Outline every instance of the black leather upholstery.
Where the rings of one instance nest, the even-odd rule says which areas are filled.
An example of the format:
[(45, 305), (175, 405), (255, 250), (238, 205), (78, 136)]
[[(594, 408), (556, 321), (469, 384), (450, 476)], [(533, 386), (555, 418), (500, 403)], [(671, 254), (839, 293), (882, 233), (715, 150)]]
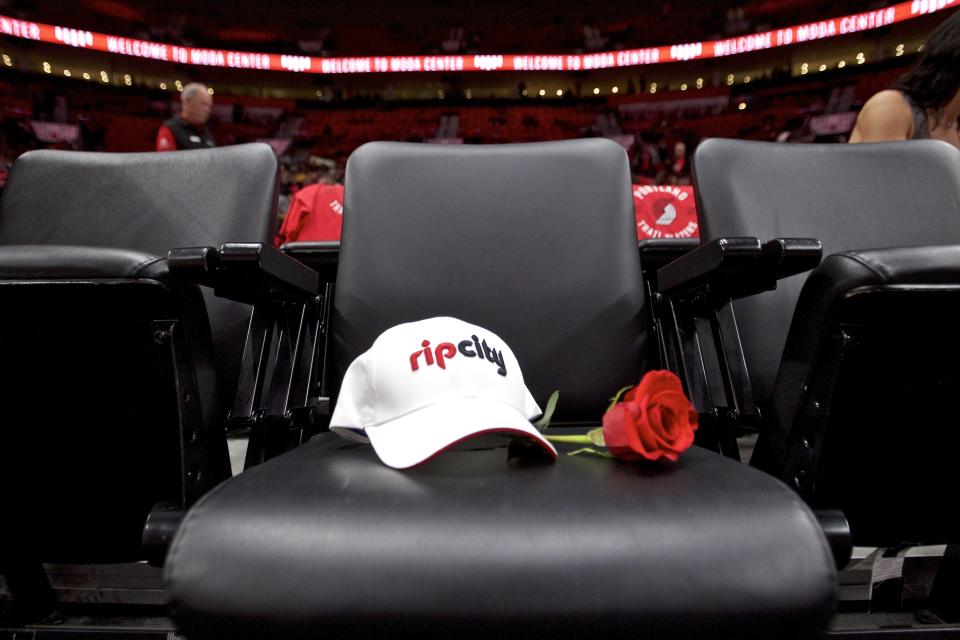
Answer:
[[(598, 457), (560, 458), (555, 465), (508, 464), (506, 450), (446, 452), (422, 467), (403, 473), (383, 466), (369, 449), (324, 433), (307, 444), (224, 483), (189, 512), (169, 554), (165, 573), (175, 621), (190, 638), (219, 637), (513, 637), (814, 637), (826, 623), (836, 594), (836, 575), (826, 542), (807, 508), (777, 480), (696, 447), (674, 465), (628, 465)], [(606, 140), (459, 148), (374, 142), (360, 149), (348, 163), (344, 230), (332, 330), (339, 367), (368, 346), (379, 330), (407, 320), (445, 313), (488, 326), (508, 342), (522, 364), (525, 379), (542, 403), (549, 390), (560, 388), (560, 418), (598, 421), (607, 397), (622, 383), (637, 382), (643, 366), (642, 295), (625, 152)]]
[(790, 329), (775, 387), (773, 408), (778, 414), (780, 424), (789, 425), (792, 421), (803, 389), (813, 364), (811, 354), (816, 353), (829, 337), (824, 330), (825, 322), (848, 293), (862, 287), (903, 284), (960, 284), (960, 245), (946, 246), (904, 247), (877, 250), (849, 251), (828, 256), (819, 266), (810, 273), (802, 289)]
[(0, 252), (0, 279), (12, 279), (137, 278), (149, 271), (150, 267), (164, 259), (148, 253), (116, 249), (54, 245), (26, 246), (3, 246)]
[(831, 609), (836, 580), (819, 526), (794, 493), (760, 472), (694, 447), (674, 466), (619, 463), (592, 456), (561, 456), (555, 465), (507, 466), (505, 449), (448, 452), (408, 473), (383, 467), (368, 448), (325, 433), (299, 449), (241, 474), (199, 502), (187, 517), (167, 562), (173, 615), (190, 638), (334, 637), (339, 638), (548, 638), (704, 638), (814, 638)]
[(396, 143), (372, 143), (359, 148), (349, 159), (346, 178), (345, 211), (337, 285), (333, 339), (335, 361), (339, 374), (386, 329), (398, 323), (446, 314), (452, 309), (469, 321), (492, 330), (509, 343), (523, 365), (524, 379), (541, 405), (553, 390), (560, 389), (559, 418), (593, 418), (613, 391), (633, 382), (644, 354), (641, 311), (643, 298), (629, 175), (622, 148), (604, 139), (521, 145), (434, 147)]
[[(960, 243), (960, 164), (957, 149), (938, 141), (918, 141), (856, 145), (793, 145), (714, 139), (701, 142), (695, 153), (693, 166), (702, 242), (722, 237), (753, 236), (766, 240), (778, 237), (810, 237), (822, 240), (824, 255), (855, 249)], [(777, 290), (736, 302), (735, 308), (754, 390), (761, 403), (769, 401), (796, 301), (807, 274), (802, 274), (779, 282)]]
[[(0, 229), (0, 244), (65, 244), (118, 247), (163, 255), (171, 248), (189, 243), (218, 246), (224, 242), (261, 241), (272, 239), (273, 223), (266, 217), (248, 213), (276, 210), (276, 157), (266, 144), (250, 144), (216, 149), (162, 154), (148, 153), (115, 154), (41, 150), (21, 155), (12, 169), (3, 192), (2, 209), (6, 214)], [(31, 215), (9, 215), (9, 211), (25, 211)]]
[[(271, 242), (274, 235), (277, 203), (278, 162), (272, 150), (266, 144), (251, 144), (215, 149), (164, 153), (96, 153), (42, 150), (22, 154), (12, 168), (0, 202), (0, 245), (70, 245), (120, 248), (164, 256), (172, 248), (182, 246), (218, 246), (226, 242)], [(219, 298), (207, 291), (203, 292), (214, 331), (214, 349), (219, 368), (228, 375), (221, 376), (221, 400), (231, 402), (250, 307)]]

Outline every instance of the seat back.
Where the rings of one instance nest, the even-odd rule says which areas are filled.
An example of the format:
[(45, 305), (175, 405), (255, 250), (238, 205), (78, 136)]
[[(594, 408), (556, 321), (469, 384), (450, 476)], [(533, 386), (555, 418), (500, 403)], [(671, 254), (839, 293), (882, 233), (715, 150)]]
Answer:
[(230, 473), (218, 379), (236, 383), (235, 361), (239, 361), (249, 309), (216, 298), (171, 276), (162, 257), (173, 247), (218, 244), (229, 241), (266, 241), (272, 232), (276, 210), (277, 160), (266, 144), (165, 154), (104, 154), (44, 151), (27, 153), (13, 166), (0, 209), (0, 302), (6, 310), (0, 324), (0, 389), (3, 397), (0, 437), (4, 485), (19, 485), (3, 514), (19, 525), (14, 533), (0, 537), (0, 566), (10, 553), (48, 562), (111, 562), (143, 559), (142, 539), (146, 517), (160, 502), (181, 510)]
[[(268, 145), (257, 143), (222, 148), (165, 153), (100, 153), (42, 150), (22, 154), (12, 168), (0, 202), (0, 245), (70, 245), (118, 248), (165, 256), (171, 248), (185, 246), (219, 246), (226, 242), (271, 242), (275, 231), (278, 196), (278, 160)], [(203, 291), (213, 331), (215, 360), (222, 375), (219, 380), (221, 401), (231, 402), (250, 307), (215, 297), (210, 290)]]
[[(825, 256), (847, 250), (960, 243), (960, 167), (957, 150), (937, 140), (855, 145), (812, 144), (800, 145), (713, 139), (702, 142), (694, 154), (693, 173), (703, 243), (722, 237), (755, 236), (764, 241), (779, 237), (820, 238)], [(761, 407), (769, 403), (796, 301), (807, 275), (801, 274), (779, 282), (777, 290), (737, 301), (735, 309), (755, 395)]]
[(561, 392), (557, 420), (595, 422), (616, 389), (638, 381), (645, 349), (641, 314), (644, 301), (626, 154), (621, 147), (604, 139), (486, 146), (449, 146), (377, 142), (362, 146), (349, 158), (346, 175), (344, 220), (333, 317), (331, 321), (336, 377), (383, 331), (396, 324), (441, 315), (454, 316), (496, 332), (510, 345), (522, 366), (525, 381), (542, 407), (552, 390)]
[(53, 244), (115, 247), (164, 255), (169, 249), (186, 243), (218, 245), (230, 241), (264, 241), (272, 238), (275, 223), (277, 159), (267, 144), (247, 144), (223, 148), (169, 153), (98, 153), (44, 150), (28, 152), (16, 160), (3, 191), (0, 244)]

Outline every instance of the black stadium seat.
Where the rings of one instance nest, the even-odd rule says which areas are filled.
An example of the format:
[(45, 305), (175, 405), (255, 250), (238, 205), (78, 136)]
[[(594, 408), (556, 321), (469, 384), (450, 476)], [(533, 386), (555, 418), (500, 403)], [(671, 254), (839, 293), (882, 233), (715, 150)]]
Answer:
[[(951, 402), (960, 393), (958, 316), (960, 305), (960, 155), (954, 147), (937, 141), (841, 145), (787, 145), (714, 139), (703, 142), (696, 152), (694, 172), (704, 245), (659, 271), (663, 308), (673, 312), (663, 317), (668, 357), (705, 402), (704, 408), (747, 431), (760, 431), (751, 463), (788, 483), (828, 522), (848, 522), (852, 545), (888, 547), (885, 553), (902, 559), (906, 546), (948, 545), (932, 581), (929, 568), (888, 575), (884, 608), (923, 607), (933, 612), (897, 622), (909, 631), (955, 633), (955, 627), (930, 628), (934, 622), (960, 622), (960, 528), (955, 517), (955, 453), (960, 445)], [(701, 357), (714, 358), (727, 374), (722, 384), (710, 379), (709, 368), (697, 364)], [(713, 340), (697, 327), (705, 323), (726, 339)], [(863, 618), (854, 626), (891, 624), (881, 613), (875, 622)]]
[(222, 149), (171, 153), (111, 154), (41, 151), (24, 154), (12, 169), (0, 210), (0, 376), (0, 476), (4, 488), (0, 542), (0, 568), (18, 605), (41, 613), (52, 605), (40, 562), (87, 564), (161, 560), (180, 514), (202, 494), (230, 475), (222, 400), (236, 383), (250, 306), (222, 300), (177, 276), (166, 252), (175, 247), (269, 240), (275, 224), (278, 163), (270, 147), (257, 144)]
[[(170, 550), (165, 569), (173, 619), (189, 638), (316, 637), (666, 637), (795, 638), (819, 636), (832, 613), (838, 588), (829, 546), (810, 511), (794, 493), (768, 475), (695, 445), (674, 465), (638, 465), (587, 456), (561, 456), (555, 465), (508, 463), (506, 449), (448, 452), (417, 468), (401, 472), (383, 466), (369, 449), (324, 432), (299, 448), (250, 469), (206, 495), (189, 512)], [(510, 343), (523, 367), (524, 378), (540, 404), (556, 388), (561, 398), (552, 430), (597, 423), (611, 393), (657, 363), (643, 324), (645, 299), (637, 249), (627, 161), (623, 148), (604, 139), (485, 147), (371, 143), (358, 150), (348, 162), (343, 236), (327, 355), (334, 389), (349, 363), (382, 331), (401, 322), (448, 314), (489, 328)]]
[(954, 453), (960, 446), (960, 432), (951, 427), (951, 400), (960, 390), (955, 364), (960, 353), (956, 322), (960, 301), (960, 155), (955, 148), (937, 141), (851, 145), (786, 145), (714, 139), (703, 142), (696, 151), (694, 171), (704, 242), (740, 236), (820, 239), (826, 259), (812, 272), (781, 280), (775, 290), (737, 300), (734, 305), (754, 398), (761, 414), (760, 432), (753, 463), (790, 483), (816, 508), (842, 510), (850, 522), (854, 545), (886, 546), (916, 543), (960, 543), (960, 529), (949, 505), (953, 499)]

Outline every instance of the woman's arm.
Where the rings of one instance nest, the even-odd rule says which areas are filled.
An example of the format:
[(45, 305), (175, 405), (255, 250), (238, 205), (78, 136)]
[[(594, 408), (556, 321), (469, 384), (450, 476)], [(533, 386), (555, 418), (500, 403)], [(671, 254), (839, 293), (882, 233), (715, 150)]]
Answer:
[(886, 90), (878, 93), (869, 99), (859, 114), (853, 131), (850, 138), (850, 143), (906, 140), (911, 138), (913, 134), (913, 114), (908, 102), (900, 92), (892, 90)]

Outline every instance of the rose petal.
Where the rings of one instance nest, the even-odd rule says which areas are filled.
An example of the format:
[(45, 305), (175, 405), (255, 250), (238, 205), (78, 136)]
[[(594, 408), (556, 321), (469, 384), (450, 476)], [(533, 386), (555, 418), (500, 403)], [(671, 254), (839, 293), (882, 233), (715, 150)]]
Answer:
[(682, 385), (678, 377), (670, 371), (660, 370), (657, 370), (646, 373), (637, 388), (637, 396), (653, 396), (662, 391), (670, 391), (682, 394), (683, 390)]
[(684, 395), (672, 393), (663, 393), (658, 396), (658, 403), (663, 407), (662, 412), (669, 414), (669, 424), (664, 423), (664, 429), (669, 435), (669, 439), (673, 440), (678, 436), (681, 431), (686, 430), (685, 425), (687, 421), (687, 412), (691, 409), (691, 405)]
[(678, 415), (672, 406), (665, 404), (659, 405), (662, 418), (661, 422), (663, 429), (665, 441), (674, 442), (680, 434), (681, 430), (681, 425), (679, 424)]
[(644, 405), (646, 408), (647, 421), (645, 425), (638, 424), (636, 427), (642, 431), (648, 431), (651, 437), (656, 440), (658, 444), (672, 441), (670, 425), (669, 426), (670, 415), (665, 412), (665, 407), (661, 404), (649, 402), (649, 399), (644, 399), (648, 401)]
[(628, 422), (632, 424), (632, 417), (628, 413), (624, 403), (618, 403), (604, 414), (602, 421), (604, 443), (607, 448), (613, 450), (613, 448), (629, 448), (629, 442), (626, 435)]
[(691, 410), (685, 413), (685, 421), (678, 423), (679, 430), (679, 434), (675, 441), (670, 444), (668, 448), (678, 454), (686, 450), (693, 444), (695, 439), (694, 434), (698, 424), (696, 411)]
[[(628, 423), (626, 431), (630, 453), (611, 451), (615, 455), (627, 460), (646, 459), (655, 459), (660, 448), (655, 438), (648, 430), (637, 426), (646, 424), (647, 418), (643, 406), (635, 403), (629, 403), (635, 412), (635, 417), (632, 423)], [(629, 409), (627, 413), (634, 413)]]
[(632, 425), (633, 429), (628, 430), (628, 436), (635, 451), (646, 457), (654, 453), (660, 449), (660, 438), (654, 429), (650, 427), (652, 420), (656, 420), (649, 415), (651, 407), (636, 401), (637, 414)]
[(657, 439), (658, 449), (667, 446), (675, 440), (671, 432), (676, 430), (671, 423), (672, 417), (669, 411), (665, 406), (657, 404), (650, 407), (648, 414), (651, 418), (650, 422), (648, 426), (652, 434)]

